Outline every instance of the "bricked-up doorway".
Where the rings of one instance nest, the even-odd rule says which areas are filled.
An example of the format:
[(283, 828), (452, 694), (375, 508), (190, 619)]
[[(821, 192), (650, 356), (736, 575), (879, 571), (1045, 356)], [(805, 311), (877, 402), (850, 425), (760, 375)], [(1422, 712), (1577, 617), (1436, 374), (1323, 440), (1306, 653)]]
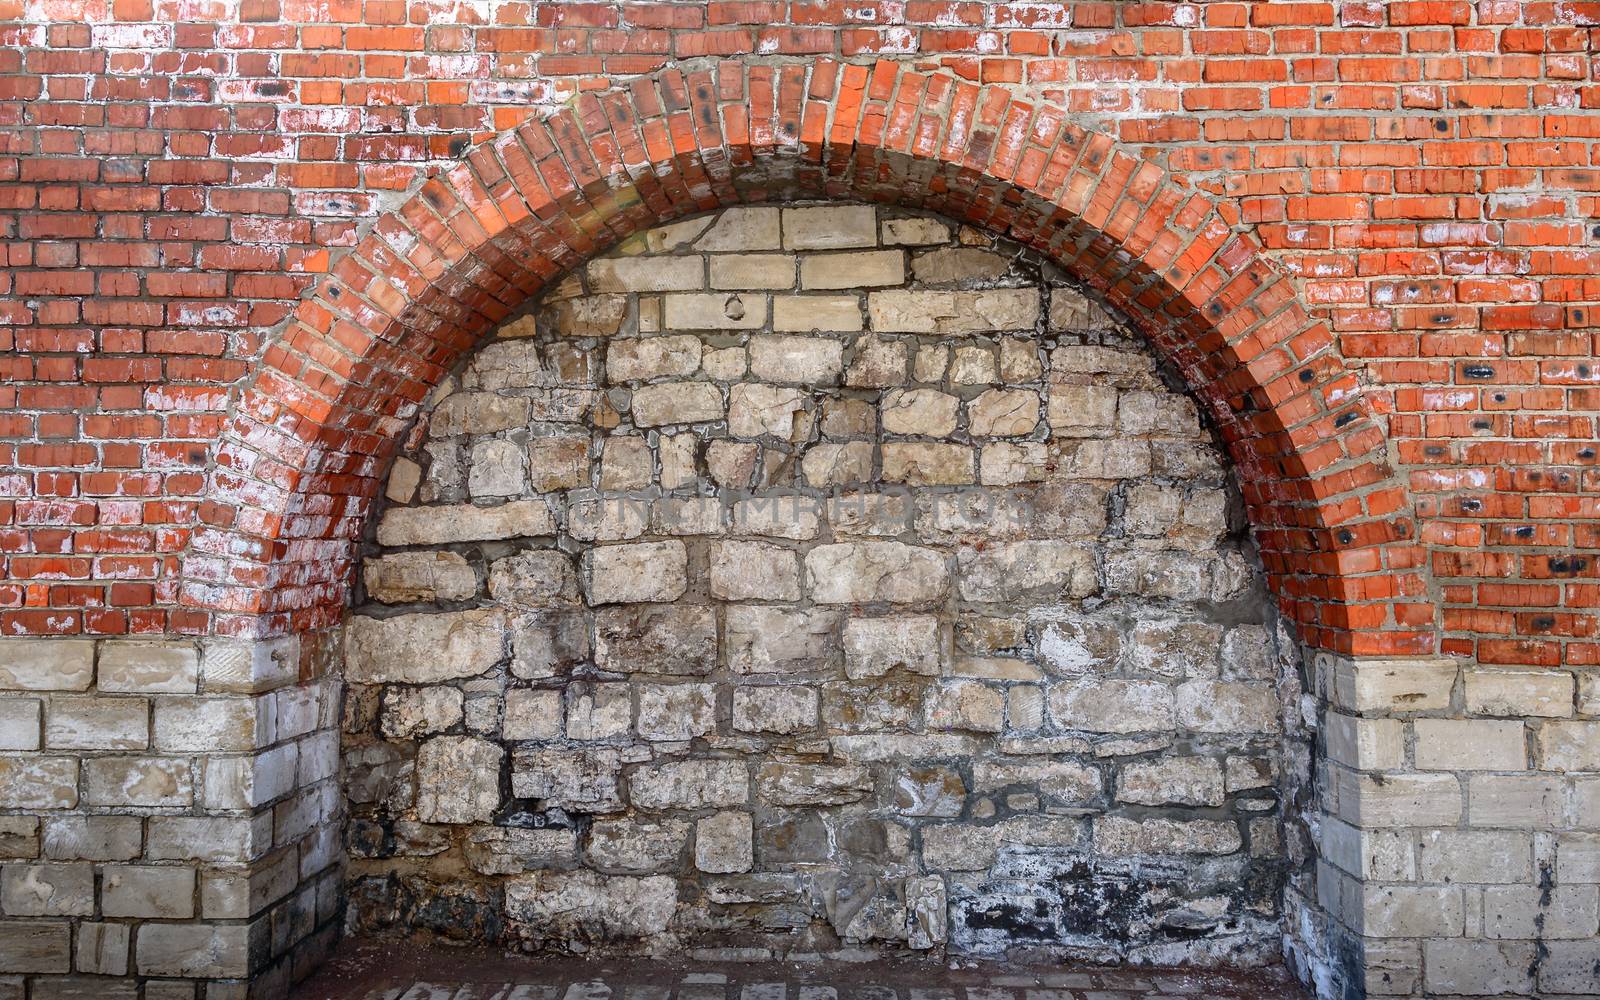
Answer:
[[(247, 384), (216, 454), (204, 516), (182, 561), (185, 627), (239, 637), (295, 636), (302, 679), (330, 668), (331, 637), (348, 600), (357, 544), (390, 466), (426, 399), (486, 334), (564, 274), (646, 228), (719, 207), (813, 199), (858, 201), (932, 212), (1032, 249), (1128, 318), (1159, 362), (1175, 373), (1225, 443), (1263, 565), (1267, 591), (1315, 657), (1313, 692), (1367, 715), (1410, 704), (1411, 692), (1365, 684), (1365, 668), (1345, 657), (1433, 653), (1432, 612), (1421, 592), (1408, 499), (1388, 466), (1382, 428), (1323, 325), (1308, 318), (1289, 281), (1233, 223), (1232, 209), (1069, 123), (1064, 112), (946, 76), (919, 74), (899, 64), (843, 65), (825, 61), (776, 67), (726, 63), (684, 74), (674, 69), (614, 92), (584, 95), (567, 108), (486, 142), (380, 220), (308, 295)], [(1368, 958), (1404, 963), (1407, 952), (1363, 944), (1362, 864), (1348, 858), (1318, 867), (1319, 905), (1296, 930), (1325, 993), (1369, 979)], [(1338, 815), (1360, 825), (1366, 763), (1352, 754), (1329, 773), (1349, 779)], [(1419, 660), (1430, 682), (1455, 666)]]
[(648, 229), (572, 273), (490, 337), (433, 394), (393, 471), (367, 548), (344, 657), (350, 920), (361, 931), (434, 933), (558, 954), (813, 958), (862, 953), (1246, 967), (1277, 961), (1315, 893), (1305, 821), (1310, 778), (1299, 649), (1269, 598), (1226, 458), (1173, 373), (1159, 371), (1141, 339), (1035, 254), (966, 226), (892, 207), (835, 202), (733, 207)]

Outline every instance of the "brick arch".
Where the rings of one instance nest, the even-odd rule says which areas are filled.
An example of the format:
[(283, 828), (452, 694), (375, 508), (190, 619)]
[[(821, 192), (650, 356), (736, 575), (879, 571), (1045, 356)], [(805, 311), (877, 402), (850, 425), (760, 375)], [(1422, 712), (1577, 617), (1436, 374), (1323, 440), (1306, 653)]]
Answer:
[(1179, 372), (1221, 433), (1235, 463), (1272, 591), (1311, 646), (1358, 654), (1429, 653), (1435, 644), (1408, 498), (1390, 468), (1382, 418), (1338, 354), (1329, 330), (1302, 309), (1289, 278), (1264, 256), (1228, 206), (1120, 150), (1111, 138), (1079, 129), (1056, 107), (886, 60), (867, 66), (821, 61), (809, 66), (726, 63), (687, 73), (672, 69), (612, 92), (586, 94), (548, 117), (498, 135), (427, 181), (402, 207), (386, 215), (307, 295), (242, 392), (217, 453), (201, 522), (184, 557), (181, 598), (197, 625), (226, 633), (272, 634), (331, 625), (346, 601), (354, 545), (397, 445), (428, 393), (481, 338), (552, 280), (633, 232), (679, 217), (737, 203), (797, 198), (852, 198), (928, 210), (990, 230), (1038, 249), (1139, 324), (1158, 355)]

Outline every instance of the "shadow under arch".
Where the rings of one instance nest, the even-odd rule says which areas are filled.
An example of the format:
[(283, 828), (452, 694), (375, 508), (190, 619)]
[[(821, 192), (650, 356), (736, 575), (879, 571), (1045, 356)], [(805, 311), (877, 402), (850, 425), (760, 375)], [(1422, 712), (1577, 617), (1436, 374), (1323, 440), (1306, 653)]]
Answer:
[(673, 68), (605, 93), (586, 93), (564, 108), (484, 142), (389, 213), (309, 291), (246, 383), (217, 448), (201, 519), (182, 561), (179, 602), (219, 634), (266, 636), (331, 626), (346, 604), (356, 542), (402, 436), (429, 392), (483, 336), (553, 280), (633, 233), (687, 215), (735, 204), (803, 199), (853, 199), (931, 211), (996, 233), (1041, 252), (1129, 317), (1185, 384), (1221, 434), (1236, 468), (1272, 594), (1309, 646), (1355, 655), (1425, 654), (1436, 644), (1408, 495), (1389, 464), (1383, 419), (1339, 355), (1330, 331), (1301, 307), (1291, 282), (1239, 225), (1230, 207), (1073, 123), (1062, 109), (901, 63), (847, 64), (824, 60), (808, 65), (755, 65), (730, 61), (687, 72)]

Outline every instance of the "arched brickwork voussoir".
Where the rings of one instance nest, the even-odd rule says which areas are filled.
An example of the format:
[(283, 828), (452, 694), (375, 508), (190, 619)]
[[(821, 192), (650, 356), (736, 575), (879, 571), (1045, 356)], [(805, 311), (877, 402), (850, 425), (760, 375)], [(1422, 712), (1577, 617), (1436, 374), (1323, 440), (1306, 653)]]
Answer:
[(846, 197), (924, 209), (991, 230), (1040, 250), (1131, 317), (1184, 380), (1221, 431), (1237, 467), (1273, 592), (1311, 645), (1359, 655), (1431, 652), (1434, 637), (1405, 490), (1391, 474), (1382, 424), (1324, 328), (1301, 309), (1289, 279), (1267, 260), (1224, 205), (1077, 127), (1058, 108), (1019, 101), (1011, 93), (888, 62), (864, 65), (822, 61), (807, 66), (724, 63), (685, 73), (672, 69), (618, 91), (586, 94), (551, 116), (495, 137), (428, 182), (402, 207), (388, 215), (312, 289), (245, 389), (219, 449), (203, 521), (184, 560), (182, 600), (200, 623), (224, 633), (274, 634), (331, 624), (345, 603), (354, 541), (418, 404), (478, 339), (552, 279), (634, 232), (673, 218), (739, 202)]

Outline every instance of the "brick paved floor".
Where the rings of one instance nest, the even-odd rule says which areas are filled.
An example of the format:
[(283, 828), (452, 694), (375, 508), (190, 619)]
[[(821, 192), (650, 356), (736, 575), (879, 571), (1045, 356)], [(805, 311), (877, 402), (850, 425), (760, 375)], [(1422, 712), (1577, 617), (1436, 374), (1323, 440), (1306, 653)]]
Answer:
[(302, 1000), (1306, 1000), (1307, 994), (1280, 968), (1233, 971), (1175, 969), (1021, 966), (1014, 964), (963, 963), (961, 968), (914, 961), (787, 963), (694, 963), (644, 959), (542, 960), (477, 949), (439, 948), (392, 941), (345, 942), (331, 962), (295, 992)]

